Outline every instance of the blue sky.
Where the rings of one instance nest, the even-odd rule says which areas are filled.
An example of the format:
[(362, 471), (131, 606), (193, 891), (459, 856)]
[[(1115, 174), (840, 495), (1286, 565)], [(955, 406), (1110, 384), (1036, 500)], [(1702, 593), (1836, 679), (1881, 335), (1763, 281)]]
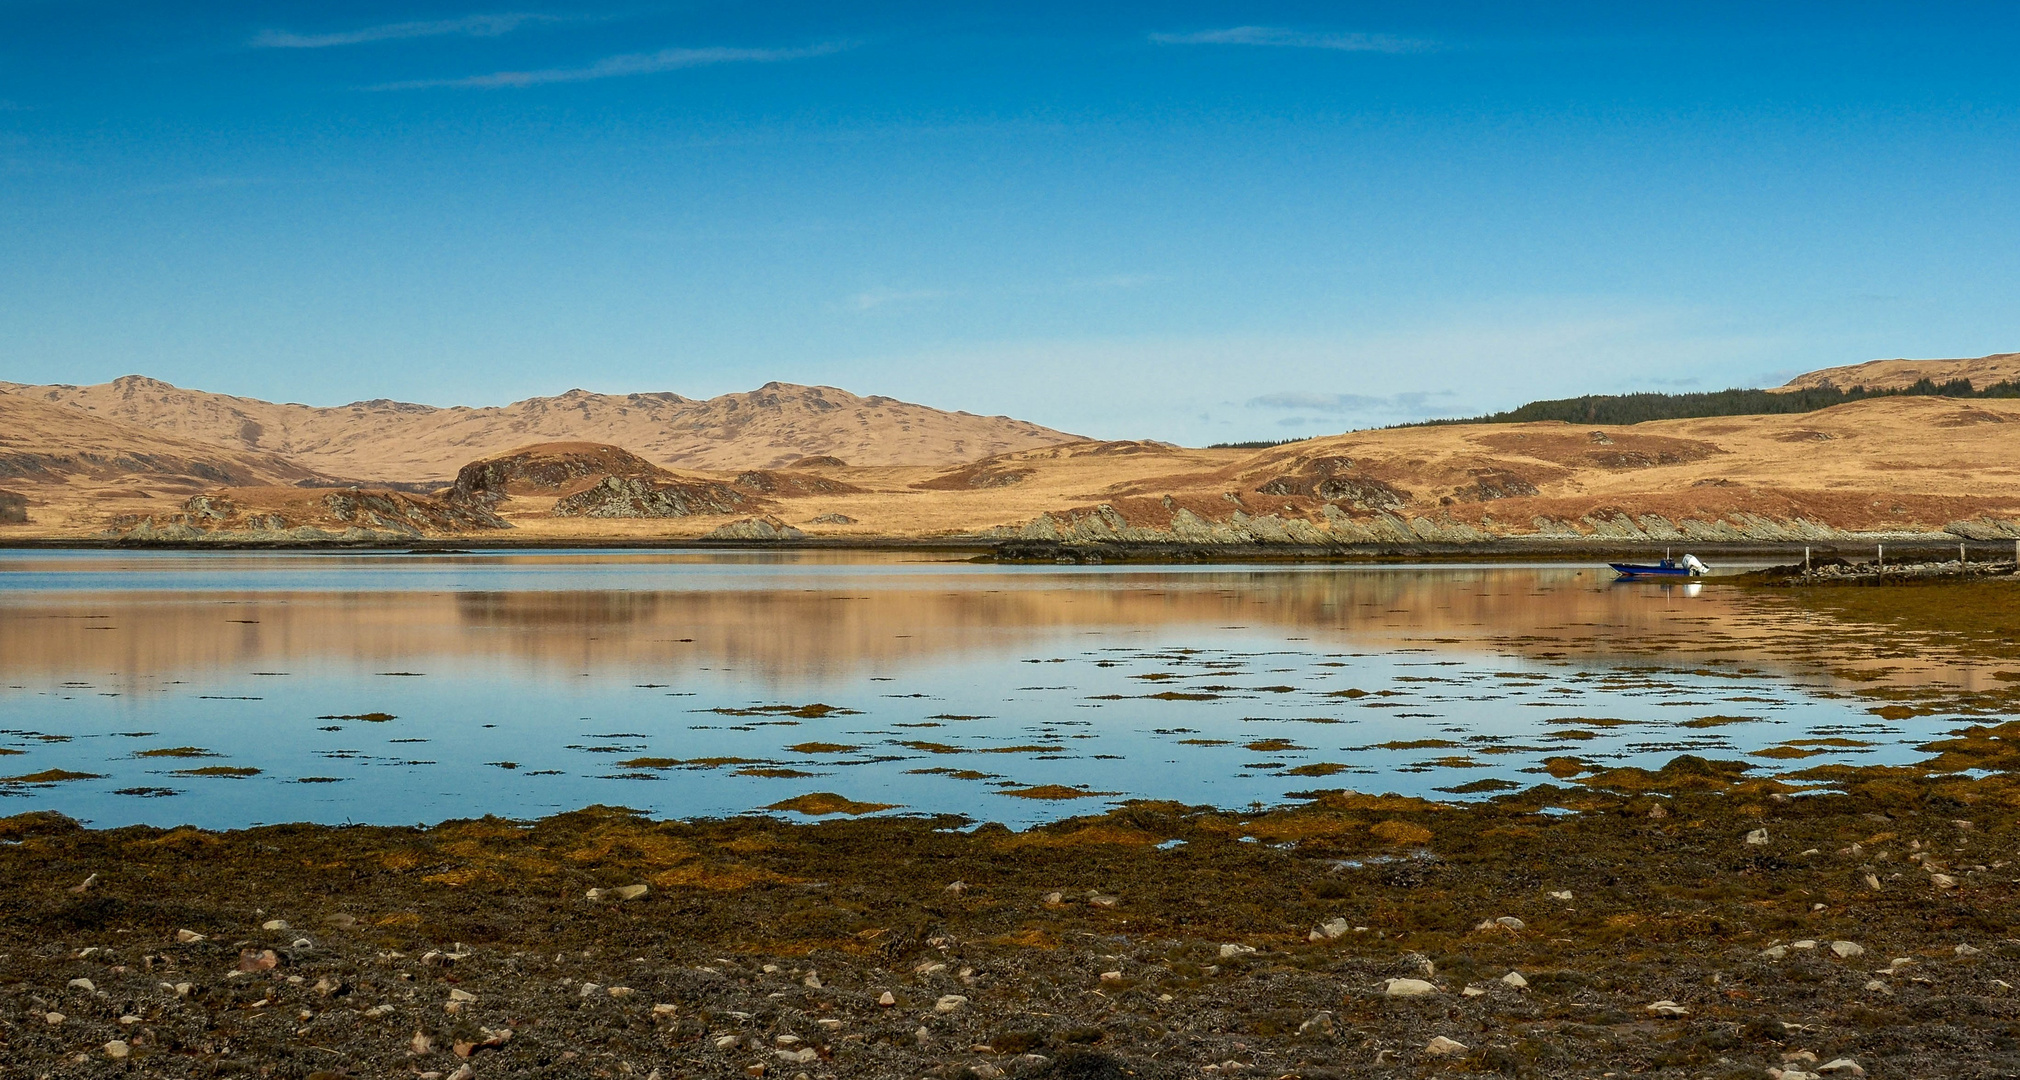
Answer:
[(612, 4), (608, 6), (0, 2), (0, 380), (86, 383), (136, 371), (206, 389), (326, 405), (381, 396), (441, 404), (492, 404), (571, 388), (712, 395), (779, 379), (1017, 416), (1092, 435), (1201, 442), (1294, 436), (1504, 407), (1539, 396), (1756, 384), (1815, 367), (1889, 356), (1961, 356), (2020, 349), (2019, 4), (1906, 4)]

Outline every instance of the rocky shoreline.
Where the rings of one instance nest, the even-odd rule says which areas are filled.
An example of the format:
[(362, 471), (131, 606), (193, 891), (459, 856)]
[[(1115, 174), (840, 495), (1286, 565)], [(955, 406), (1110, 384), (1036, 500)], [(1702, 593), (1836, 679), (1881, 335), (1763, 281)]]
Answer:
[(420, 828), (282, 826), (221, 833), (143, 828), (91, 830), (50, 814), (0, 820), (0, 1075), (598, 1077), (1418, 1077), (1458, 1071), (1510, 1077), (2013, 1077), (2020, 1058), (2019, 787), (2007, 779), (2020, 722), (1937, 743), (1931, 764), (1749, 781), (1744, 765), (1681, 757), (1657, 773), (1621, 768), (1480, 802), (1444, 804), (1332, 790), (1289, 807), (1244, 813), (1147, 803), (1019, 832), (950, 818), (851, 817), (876, 808), (829, 796), (794, 806), (834, 820), (797, 824), (767, 816), (678, 823), (600, 807), (529, 823), (487, 819)]

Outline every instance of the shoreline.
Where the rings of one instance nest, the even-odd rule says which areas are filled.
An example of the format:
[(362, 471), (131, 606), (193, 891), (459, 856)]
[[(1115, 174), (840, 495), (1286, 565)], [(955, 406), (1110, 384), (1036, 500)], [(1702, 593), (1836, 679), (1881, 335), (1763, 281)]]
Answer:
[(174, 541), (65, 537), (0, 537), (0, 551), (274, 551), (312, 553), (477, 554), (533, 551), (700, 552), (731, 554), (765, 552), (966, 554), (972, 561), (1011, 564), (1062, 563), (1289, 563), (1498, 562), (1648, 559), (1667, 551), (1688, 551), (1710, 561), (1801, 558), (1806, 550), (1815, 560), (1839, 560), (1855, 565), (1872, 560), (1883, 545), (1889, 560), (1939, 561), (1963, 548), (1973, 563), (2012, 563), (2016, 542), (1889, 538), (1874, 543), (1839, 541), (1682, 543), (1588, 539), (1505, 539), (1480, 543), (1269, 544), (1085, 543), (966, 537), (809, 538), (785, 540), (669, 538), (662, 540), (585, 537), (518, 539), (486, 535), (347, 542)]
[[(1836, 771), (1833, 795), (1742, 777), (1729, 764), (1682, 756), (1658, 771), (1626, 769), (1464, 804), (1326, 790), (1299, 804), (1244, 812), (1145, 802), (1019, 831), (947, 817), (655, 821), (597, 806), (525, 823), (485, 817), (422, 828), (279, 825), (225, 832), (137, 827), (90, 831), (49, 813), (0, 819), (0, 980), (0, 1045), (21, 1075), (100, 1076), (117, 1067), (153, 1075), (528, 1075), (1014, 1078), (1428, 1076), (1456, 1069), (1515, 1077), (1591, 1077), (1600, 1068), (1716, 1077), (2003, 1076), (2020, 1048), (2020, 941), (2008, 939), (2020, 910), (2011, 851), (2020, 834), (2020, 789), (2003, 772), (1976, 781), (1907, 767)], [(1947, 765), (2004, 766), (2006, 725), (1954, 741)]]

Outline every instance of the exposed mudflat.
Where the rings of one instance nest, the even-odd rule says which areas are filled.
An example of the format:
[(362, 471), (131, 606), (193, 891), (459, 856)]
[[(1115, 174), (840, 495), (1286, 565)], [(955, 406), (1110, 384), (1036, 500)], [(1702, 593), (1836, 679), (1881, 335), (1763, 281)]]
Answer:
[[(1656, 774), (1628, 770), (1461, 807), (1338, 793), (1259, 815), (1145, 804), (1021, 832), (915, 819), (658, 822), (597, 808), (526, 825), (490, 819), (411, 829), (288, 826), (237, 832), (86, 830), (53, 816), (7, 818), (0, 856), (0, 1049), (8, 1075), (535, 1076), (1418, 1076), (1460, 1071), (1515, 1076), (1798, 1076), (1844, 1057), (1876, 1077), (2012, 1077), (2020, 1060), (2014, 785), (2001, 774), (1975, 781), (1905, 769), (1840, 773), (1842, 794), (1790, 797), (1777, 782), (1728, 783), (1733, 770), (1689, 757)], [(1943, 768), (2010, 765), (2009, 730), (1982, 730), (1949, 746)], [(590, 890), (647, 885), (628, 902)]]

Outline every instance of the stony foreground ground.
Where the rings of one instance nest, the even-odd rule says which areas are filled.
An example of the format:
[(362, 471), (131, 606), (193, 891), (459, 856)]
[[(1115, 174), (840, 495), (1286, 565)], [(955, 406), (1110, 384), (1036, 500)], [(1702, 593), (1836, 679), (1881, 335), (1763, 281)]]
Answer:
[(1621, 770), (1466, 806), (1330, 792), (1300, 806), (1251, 815), (1146, 804), (1024, 832), (920, 819), (654, 821), (597, 808), (529, 824), (487, 820), (413, 829), (288, 826), (229, 833), (131, 828), (96, 832), (41, 814), (0, 820), (0, 1077), (1001, 1077), (1355, 1076), (2020, 1077), (2020, 904), (2016, 904), (2016, 788), (1999, 773), (1972, 782), (1951, 769), (2009, 767), (2016, 723), (1945, 743), (1939, 776), (1919, 769), (1843, 771), (1832, 793), (1795, 796), (1776, 782), (1737, 782), (1734, 767), (1682, 757), (1660, 773)]

